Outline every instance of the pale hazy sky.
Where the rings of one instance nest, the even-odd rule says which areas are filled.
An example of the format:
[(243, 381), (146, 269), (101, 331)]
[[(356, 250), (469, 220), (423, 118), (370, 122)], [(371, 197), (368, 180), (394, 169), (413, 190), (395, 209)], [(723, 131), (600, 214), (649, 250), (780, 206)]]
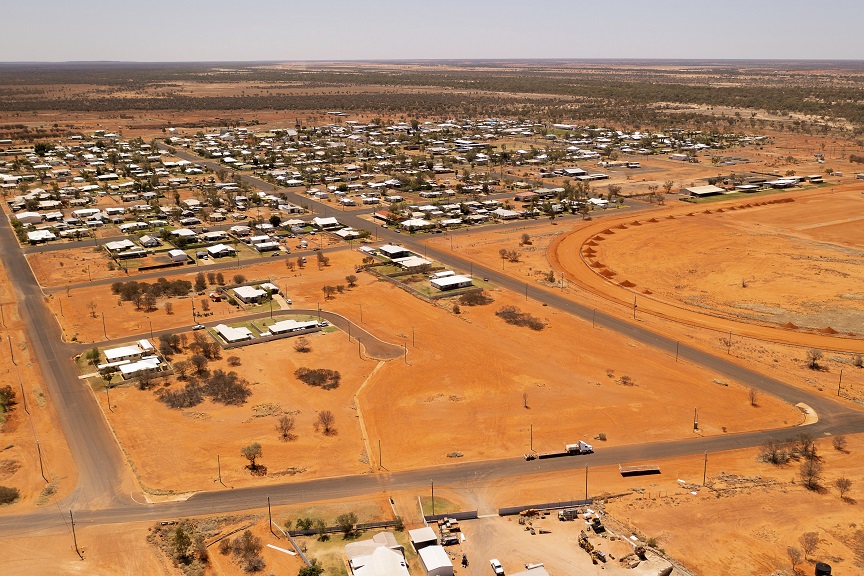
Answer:
[(671, 58), (864, 59), (864, 0), (518, 0), (433, 0), (422, 2), (405, 0), (61, 0), (0, 0), (0, 61), (60, 61), (83, 60), (142, 61), (216, 61), (495, 58)]

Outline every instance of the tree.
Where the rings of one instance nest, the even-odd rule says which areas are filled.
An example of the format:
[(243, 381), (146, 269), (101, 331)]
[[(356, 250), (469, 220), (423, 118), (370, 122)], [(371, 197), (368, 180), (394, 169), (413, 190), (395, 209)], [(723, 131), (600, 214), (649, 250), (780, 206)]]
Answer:
[(189, 361), (194, 368), (197, 374), (200, 375), (204, 374), (206, 372), (208, 360), (205, 356), (200, 354), (197, 354), (190, 357)]
[(295, 418), (287, 416), (281, 416), (276, 426), (281, 438), (284, 441), (294, 440), (297, 436), (292, 432), (295, 427)]
[(90, 310), (90, 315), (93, 319), (97, 317), (96, 313), (97, 305), (95, 302), (92, 301), (87, 303), (86, 307)]
[(818, 490), (820, 487), (820, 482), (822, 478), (823, 465), (815, 458), (807, 458), (801, 463), (799, 471), (801, 479), (807, 489), (814, 491)]
[(353, 533), (358, 520), (357, 515), (353, 512), (340, 514), (336, 518), (336, 524), (344, 534), (347, 537)]
[(322, 287), (322, 291), (323, 291), (325, 296), (325, 300), (329, 300), (333, 298), (333, 294), (336, 292), (336, 288), (330, 285), (326, 285)]
[(89, 364), (93, 364), (93, 365), (97, 364), (100, 358), (100, 353), (98, 347), (94, 347), (87, 351), (85, 355), (85, 359), (87, 360)]
[(523, 233), (520, 238), (520, 245), (531, 245), (532, 241), (530, 235), (527, 233)]
[(210, 301), (207, 299), (203, 299), (199, 301), (203, 312), (208, 312), (210, 308)]
[(0, 414), (4, 413), (12, 406), (16, 405), (15, 397), (16, 399), (16, 394), (10, 385), (5, 385), (7, 386), (0, 387)]
[(821, 368), (818, 362), (822, 359), (823, 355), (822, 351), (814, 348), (807, 351), (807, 367), (813, 370), (818, 370)]
[(750, 388), (748, 392), (748, 398), (751, 406), (755, 407), (758, 405), (757, 402), (758, 391), (754, 388)]
[(853, 481), (843, 476), (834, 480), (834, 485), (837, 489), (842, 500), (846, 500), (846, 495), (851, 488)]
[(216, 283), (221, 286), (225, 285), (225, 282), (224, 275), (220, 272), (216, 274)]
[(185, 380), (188, 374), (190, 367), (190, 363), (186, 361), (179, 361), (173, 364), (174, 371), (178, 378), (182, 380)]
[(203, 272), (199, 272), (196, 277), (194, 286), (196, 292), (200, 292), (204, 291), (207, 287), (207, 283), (205, 275)]
[(787, 549), (787, 554), (789, 558), (792, 568), (793, 574), (797, 574), (797, 566), (801, 559), (801, 553), (799, 549), (790, 545)]
[(306, 260), (305, 262), (305, 257), (299, 256), (298, 256), (296, 260), (297, 267), (302, 270), (305, 266)]
[(847, 452), (847, 440), (845, 435), (838, 435), (833, 437), (832, 442), (834, 449), (841, 452)]
[(322, 567), (314, 563), (310, 566), (305, 566), (301, 568), (298, 572), (298, 576), (320, 576), (324, 571)]
[(309, 340), (304, 337), (299, 337), (295, 342), (294, 347), (295, 351), (302, 353), (307, 353), (311, 351), (311, 344)]
[(235, 274), (232, 279), (234, 284), (243, 284), (246, 280), (245, 276), (241, 274)]
[(227, 362), (230, 366), (234, 367), (242, 365), (241, 364), (241, 360), (239, 357), (235, 356), (231, 356), (227, 358)]
[(166, 314), (171, 315), (173, 314), (173, 303), (169, 301), (168, 301), (163, 304), (164, 311), (165, 309)]
[(671, 192), (671, 191), (675, 183), (671, 180), (665, 180), (662, 186), (666, 194), (672, 193)]
[(816, 551), (820, 540), (819, 536), (817, 532), (804, 532), (799, 538), (799, 542), (801, 545), (801, 549), (804, 554), (804, 560), (807, 561), (810, 554)]
[(315, 426), (316, 430), (320, 429), (325, 435), (333, 435), (337, 432), (334, 427), (335, 421), (335, 417), (332, 412), (328, 410), (320, 411)]
[(295, 261), (286, 258), (285, 262), (288, 270), (293, 272), (295, 269), (296, 264)]
[(213, 272), (208, 272), (207, 275), (207, 280), (210, 285), (212, 285), (216, 283), (216, 274)]
[(356, 286), (357, 278), (355, 275), (349, 275), (345, 277), (345, 279), (349, 288), (352, 288)]
[(241, 449), (241, 455), (250, 462), (249, 468), (253, 471), (257, 470), (258, 465), (256, 463), (256, 459), (263, 456), (263, 452), (260, 443), (256, 442), (246, 446)]
[(788, 462), (790, 457), (787, 444), (770, 438), (769, 438), (761, 448), (759, 458), (761, 461), (777, 465), (782, 465)]
[(179, 562), (184, 564), (188, 563), (189, 559), (188, 552), (193, 540), (181, 524), (175, 530), (173, 536), (173, 540), (174, 558)]

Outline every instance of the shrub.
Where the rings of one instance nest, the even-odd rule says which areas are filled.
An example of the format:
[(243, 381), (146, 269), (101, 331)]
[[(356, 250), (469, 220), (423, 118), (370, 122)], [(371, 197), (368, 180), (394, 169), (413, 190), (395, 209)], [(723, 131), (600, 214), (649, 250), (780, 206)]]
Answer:
[(182, 389), (174, 391), (168, 391), (164, 392), (160, 395), (159, 400), (171, 408), (178, 409), (182, 409), (194, 407), (202, 402), (204, 397), (200, 384), (189, 382)]
[(466, 306), (475, 306), (486, 305), (494, 301), (491, 297), (490, 297), (482, 290), (478, 290), (464, 293), (459, 299), (459, 304)]
[(543, 330), (545, 325), (541, 320), (527, 313), (523, 313), (516, 306), (504, 306), (495, 313), (509, 324), (519, 326), (526, 326), (533, 330), (538, 331)]
[(340, 384), (341, 374), (337, 371), (322, 368), (316, 369), (310, 369), (301, 367), (295, 370), (295, 376), (303, 382), (311, 386), (321, 387), (326, 390), (337, 388)]
[(0, 505), (6, 504), (10, 504), (14, 502), (19, 498), (20, 494), (18, 489), (13, 487), (0, 486)]
[(294, 347), (295, 351), (302, 353), (307, 353), (311, 351), (311, 345), (309, 340), (304, 337), (299, 337), (295, 342)]

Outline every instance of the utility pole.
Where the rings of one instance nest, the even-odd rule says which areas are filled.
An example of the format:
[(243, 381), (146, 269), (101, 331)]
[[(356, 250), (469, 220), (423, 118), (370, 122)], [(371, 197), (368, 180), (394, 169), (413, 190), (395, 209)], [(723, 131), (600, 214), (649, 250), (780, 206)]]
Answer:
[(84, 560), (83, 556), (80, 551), (77, 544), (77, 538), (75, 530), (75, 525), (73, 513), (70, 508), (70, 517), (73, 536), (73, 541), (75, 548), (76, 552), (81, 560)]
[(432, 504), (432, 514), (434, 517), (435, 513), (435, 509), (434, 490), (434, 481), (431, 481)]
[(106, 341), (108, 339), (107, 334), (107, 330), (105, 322), (104, 312), (101, 313), (102, 317), (103, 329), (103, 333), (105, 337)]
[(360, 314), (360, 322), (363, 323), (362, 310), (362, 303), (359, 304)]
[(636, 320), (636, 314), (637, 304), (636, 300), (637, 296), (635, 295), (634, 294), (633, 311), (633, 319)]
[(732, 353), (731, 352), (732, 336), (732, 331), (730, 330), (729, 336), (727, 340), (727, 355)]
[(113, 409), (111, 405), (110, 399), (110, 395), (109, 391), (110, 389), (110, 381), (105, 387), (106, 395), (109, 411), (113, 412)]
[(528, 284), (526, 281), (525, 286), (525, 296), (526, 302), (528, 299)]
[(19, 385), (21, 389), (21, 393), (24, 411), (29, 415), (29, 410), (27, 406), (26, 396), (24, 391), (23, 382), (21, 381), (20, 374), (16, 364), (16, 374), (18, 375)]
[(533, 451), (533, 424), (529, 424), (529, 449), (532, 453)]
[(840, 396), (841, 392), (842, 377), (843, 373), (843, 368), (841, 368), (840, 371), (838, 386), (838, 397)]
[(379, 468), (383, 468), (383, 461), (382, 452), (381, 441), (379, 438), (378, 442), (379, 454)]
[(678, 362), (679, 352), (679, 341), (676, 341), (676, 354), (675, 359), (676, 363)]
[(587, 502), (588, 498), (588, 464), (586, 464), (585, 467), (585, 499)]
[(415, 332), (414, 326), (412, 326), (412, 347), (416, 347)]
[(36, 440), (37, 453), (38, 455), (40, 466), (40, 472), (42, 477), (46, 482), (50, 484), (45, 475), (41, 450), (41, 446), (38, 440)]
[(152, 321), (153, 320), (148, 317), (148, 320), (150, 328), (150, 336), (152, 340), (153, 338), (153, 334)]
[(698, 419), (697, 410), (698, 409), (694, 408), (694, 418), (693, 427), (694, 431), (698, 431)]
[(592, 318), (592, 328), (595, 328), (596, 326), (596, 307), (593, 311)]
[(271, 533), (275, 535), (273, 531), (272, 524), (272, 516), (270, 498), (268, 495), (267, 500), (268, 508), (269, 528)]
[(10, 355), (12, 363), (17, 366), (17, 364), (15, 361), (14, 357), (14, 353), (12, 344), (11, 335), (7, 335), (9, 343), (10, 351)]
[(223, 485), (224, 487), (224, 482), (222, 481), (221, 474), (221, 456), (217, 454), (217, 469), (218, 479), (219, 483)]
[(708, 455), (707, 451), (705, 451), (704, 456), (703, 478), (703, 486), (707, 485), (706, 484), (707, 474), (707, 467)]

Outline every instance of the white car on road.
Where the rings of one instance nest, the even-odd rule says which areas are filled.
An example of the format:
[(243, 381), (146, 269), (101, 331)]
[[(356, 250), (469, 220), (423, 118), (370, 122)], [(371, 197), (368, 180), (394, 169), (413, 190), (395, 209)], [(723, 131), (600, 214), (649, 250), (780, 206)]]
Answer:
[(504, 570), (499, 560), (494, 558), (490, 560), (491, 566), (495, 574), (500, 576), (504, 576)]

